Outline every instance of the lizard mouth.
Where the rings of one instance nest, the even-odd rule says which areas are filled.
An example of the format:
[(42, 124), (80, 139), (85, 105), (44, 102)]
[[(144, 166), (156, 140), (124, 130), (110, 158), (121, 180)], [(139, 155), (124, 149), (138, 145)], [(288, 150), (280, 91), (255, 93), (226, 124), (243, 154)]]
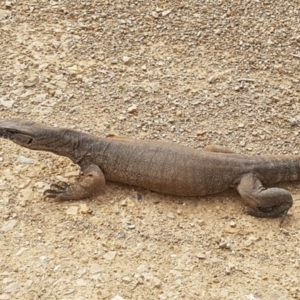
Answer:
[(11, 133), (9, 131), (3, 130), (4, 131), (0, 131), (0, 136), (5, 139), (11, 139)]
[(33, 141), (33, 138), (24, 134), (23, 134), (16, 130), (7, 130), (3, 129), (5, 130), (0, 130), (0, 137), (13, 141), (22, 145), (31, 145)]

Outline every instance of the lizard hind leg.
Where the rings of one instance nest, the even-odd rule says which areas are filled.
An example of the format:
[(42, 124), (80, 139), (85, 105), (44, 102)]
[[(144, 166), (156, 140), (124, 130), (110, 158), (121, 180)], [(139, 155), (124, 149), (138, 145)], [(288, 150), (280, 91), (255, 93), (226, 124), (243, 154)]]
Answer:
[(244, 174), (237, 188), (237, 189), (242, 198), (243, 202), (248, 206), (254, 208), (250, 210), (247, 213), (253, 216), (261, 218), (269, 218), (282, 217), (282, 222), (287, 214), (288, 210), (293, 206), (293, 200), (291, 194), (286, 190), (279, 188), (265, 188), (262, 184), (260, 180), (252, 173)]
[(100, 193), (104, 189), (105, 185), (105, 178), (103, 173), (100, 168), (96, 165), (89, 165), (88, 167), (82, 170), (83, 174), (80, 177), (78, 181), (72, 184), (60, 183), (52, 184), (49, 189), (44, 191), (44, 195), (48, 198), (53, 198), (58, 201), (71, 200), (75, 200), (88, 198), (96, 195)]

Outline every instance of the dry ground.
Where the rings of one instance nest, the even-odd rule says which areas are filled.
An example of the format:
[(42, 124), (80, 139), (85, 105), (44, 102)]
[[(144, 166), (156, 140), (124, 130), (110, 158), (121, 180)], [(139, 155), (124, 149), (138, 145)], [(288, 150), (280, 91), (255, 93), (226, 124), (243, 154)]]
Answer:
[[(223, 145), (246, 154), (299, 154), (300, 90), (300, 17), (299, 1), (236, 0), (110, 1), (38, 1), (0, 1), (0, 119), (17, 117), (35, 120), (46, 124), (70, 127), (102, 136), (112, 132), (129, 137), (168, 140), (200, 148), (207, 144)], [(86, 201), (52, 203), (42, 198), (42, 192), (53, 180), (75, 180), (78, 169), (67, 159), (50, 154), (23, 149), (5, 140), (1, 140), (0, 205), (0, 299), (115, 299), (300, 299), (299, 276), (300, 252), (299, 244), (300, 234), (299, 183), (282, 185), (295, 195), (295, 204), (282, 230), (278, 220), (254, 218), (244, 214), (239, 195), (234, 191), (199, 199), (167, 196), (128, 186), (109, 184), (102, 196)]]

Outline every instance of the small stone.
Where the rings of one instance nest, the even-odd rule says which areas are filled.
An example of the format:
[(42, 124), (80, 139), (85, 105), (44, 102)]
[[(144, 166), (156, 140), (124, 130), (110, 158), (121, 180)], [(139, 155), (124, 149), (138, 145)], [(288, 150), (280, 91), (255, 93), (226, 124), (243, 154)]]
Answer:
[(117, 295), (113, 297), (112, 300), (126, 300), (124, 298), (118, 295)]
[(137, 272), (139, 273), (143, 273), (148, 272), (148, 267), (146, 265), (142, 264), (141, 265), (137, 267)]
[(219, 248), (222, 249), (230, 249), (231, 248), (231, 244), (227, 241), (221, 241), (219, 244)]
[(127, 56), (123, 56), (123, 58), (122, 59), (125, 65), (128, 65), (132, 63), (132, 59), (131, 58)]
[(253, 240), (249, 239), (244, 242), (244, 246), (247, 247), (251, 246), (253, 244)]
[(236, 227), (236, 222), (235, 221), (231, 221), (229, 225), (231, 226), (229, 227)]
[(18, 221), (14, 219), (12, 220), (10, 220), (4, 223), (5, 224), (1, 227), (0, 231), (6, 232), (11, 230), (14, 229), (14, 228), (16, 225)]
[(196, 132), (196, 135), (199, 136), (203, 136), (206, 132), (207, 131), (202, 131), (200, 130)]
[(12, 100), (7, 99), (7, 97), (3, 96), (5, 97), (0, 97), (0, 106), (2, 106), (6, 108), (12, 108), (14, 103), (16, 103)]
[(205, 225), (205, 221), (201, 219), (197, 221), (198, 225), (202, 226)]
[(299, 121), (295, 118), (290, 118), (289, 123), (290, 121), (290, 126), (295, 127), (293, 126), (297, 126), (298, 122)]
[(31, 77), (24, 81), (24, 87), (26, 87), (26, 88), (35, 86), (38, 82), (38, 77)]
[(246, 143), (245, 141), (241, 141), (240, 144), (241, 147), (245, 147)]
[(55, 48), (58, 48), (61, 44), (62, 43), (56, 40), (54, 40), (53, 39), (52, 44)]
[(167, 16), (168, 15), (172, 12), (172, 9), (171, 9), (164, 11), (161, 13), (163, 17)]
[(206, 255), (204, 253), (200, 252), (198, 254), (197, 252), (197, 256), (196, 254), (197, 258), (202, 259), (206, 259)]
[(68, 72), (72, 75), (75, 75), (81, 72), (81, 69), (76, 65), (74, 65), (67, 68)]
[(27, 248), (21, 247), (23, 248), (19, 248), (21, 249), (16, 253), (16, 256), (20, 256), (21, 254), (27, 250), (29, 249)]
[(239, 128), (243, 128), (245, 126), (244, 123), (239, 123), (238, 126)]
[(90, 272), (92, 275), (97, 274), (102, 272), (102, 267), (101, 269), (100, 265), (96, 264), (92, 264), (90, 268)]
[(90, 218), (90, 222), (95, 225), (97, 225), (101, 223), (102, 221), (102, 219), (95, 216), (94, 216)]
[(75, 292), (75, 289), (69, 289), (65, 291), (64, 295), (69, 295)]
[(92, 212), (92, 209), (85, 203), (83, 203), (79, 205), (79, 209), (81, 214), (87, 214)]
[(141, 69), (144, 71), (148, 70), (147, 69), (146, 65), (142, 65)]
[(161, 280), (159, 278), (155, 277), (153, 277), (152, 284), (153, 282), (153, 286), (159, 288), (161, 285)]
[(171, 219), (175, 219), (175, 214), (174, 214), (170, 212), (170, 213), (167, 214), (167, 217)]
[(121, 206), (127, 206), (127, 200), (125, 199), (121, 201)]
[(46, 262), (50, 259), (46, 256), (43, 255), (38, 258), (43, 262)]
[(122, 278), (122, 281), (126, 283), (130, 283), (132, 281), (130, 277), (128, 276), (126, 276)]
[(31, 188), (28, 188), (21, 190), (18, 196), (18, 203), (21, 207), (25, 207), (27, 203), (27, 201), (31, 201), (33, 197), (33, 192)]
[(78, 211), (78, 207), (76, 206), (71, 206), (66, 210), (66, 214), (69, 215), (77, 215)]
[(76, 280), (76, 284), (77, 286), (81, 286), (82, 287), (87, 285), (87, 284), (86, 280), (85, 280), (81, 278)]
[(133, 105), (129, 107), (128, 110), (129, 113), (133, 113), (137, 112), (137, 106), (135, 105)]
[(109, 260), (111, 261), (112, 259), (113, 261), (116, 255), (116, 252), (114, 251), (110, 251), (108, 252), (107, 253), (103, 255), (104, 259)]
[(5, 289), (4, 287), (3, 292), (8, 293), (16, 293), (19, 289), (19, 285), (16, 283), (13, 283), (9, 284)]
[(7, 18), (11, 16), (11, 12), (8, 10), (6, 10), (0, 9), (0, 20)]
[(17, 162), (25, 164), (33, 164), (36, 162), (32, 159), (21, 155), (17, 157)]
[(154, 10), (151, 14), (154, 18), (158, 18), (159, 16), (159, 14), (155, 11)]

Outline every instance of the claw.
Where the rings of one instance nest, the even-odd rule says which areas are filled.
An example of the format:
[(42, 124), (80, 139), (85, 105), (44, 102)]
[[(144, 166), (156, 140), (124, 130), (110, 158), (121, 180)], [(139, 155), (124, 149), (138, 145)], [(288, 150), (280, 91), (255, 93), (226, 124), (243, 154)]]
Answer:
[(56, 182), (58, 183), (54, 183), (50, 185), (50, 189), (59, 190), (64, 190), (70, 185), (65, 182)]
[(56, 199), (60, 198), (60, 196), (66, 193), (66, 190), (69, 186), (70, 185), (64, 182), (58, 182), (50, 185), (50, 189), (45, 190), (43, 194), (46, 198), (56, 198)]

